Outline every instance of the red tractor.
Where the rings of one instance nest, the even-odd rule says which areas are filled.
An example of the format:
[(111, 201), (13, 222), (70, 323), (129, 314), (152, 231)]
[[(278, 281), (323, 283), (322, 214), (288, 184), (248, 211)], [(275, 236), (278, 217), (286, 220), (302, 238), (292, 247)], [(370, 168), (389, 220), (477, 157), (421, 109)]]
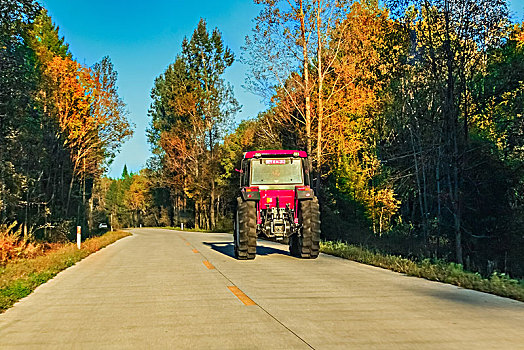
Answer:
[(320, 229), (320, 216), (318, 200), (311, 188), (310, 169), (306, 152), (293, 150), (262, 150), (245, 153), (241, 164), (240, 177), (241, 196), (237, 198), (237, 207), (234, 226), (234, 245), (235, 257), (242, 260), (255, 258), (257, 239), (259, 235), (279, 241), (288, 242), (291, 255), (303, 258), (316, 258), (319, 253)]

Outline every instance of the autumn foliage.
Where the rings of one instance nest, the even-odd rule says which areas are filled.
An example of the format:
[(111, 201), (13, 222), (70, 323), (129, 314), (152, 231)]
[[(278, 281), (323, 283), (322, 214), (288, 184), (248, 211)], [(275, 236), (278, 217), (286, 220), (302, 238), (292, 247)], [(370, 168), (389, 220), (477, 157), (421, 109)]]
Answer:
[[(359, 1), (259, 1), (260, 11), (253, 33), (246, 40), (245, 60), (251, 69), (247, 85), (253, 92), (271, 96), (271, 107), (252, 121), (241, 124), (233, 136), (225, 140), (224, 149), (250, 150), (264, 148), (311, 149), (316, 189), (322, 203), (323, 231), (327, 238), (337, 239), (416, 257), (446, 258), (488, 275), (494, 267), (522, 276), (524, 267), (518, 257), (522, 254), (522, 241), (518, 227), (523, 222), (522, 179), (522, 77), (522, 25), (510, 23), (505, 2), (494, 1), (484, 5), (490, 12), (469, 1), (357, 2)], [(303, 68), (304, 59), (294, 45), (300, 45), (302, 31), (308, 39), (307, 75)], [(287, 11), (293, 7), (305, 9), (302, 19), (298, 10), (293, 18)], [(307, 131), (304, 117), (309, 108), (311, 132)]]
[(116, 82), (117, 75), (108, 56), (89, 68), (74, 59), (67, 44), (45, 9), (34, 0), (16, 0), (12, 5), (2, 8), (2, 18), (13, 18), (7, 22), (2, 21), (0, 36), (0, 152), (0, 223), (19, 223), (10, 228), (12, 232), (21, 232), (23, 239), (18, 239), (16, 234), (3, 235), (4, 245), (14, 246), (36, 238), (45, 241), (62, 241), (71, 236), (73, 226), (80, 225), (93, 233), (95, 229), (91, 208), (93, 183), (99, 179), (125, 139), (132, 134), (132, 126), (127, 119), (125, 105), (117, 93)]
[(124, 171), (120, 180), (101, 177), (106, 165), (132, 130), (116, 90), (116, 74), (108, 57), (90, 68), (75, 61), (51, 20), (32, 0), (18, 0), (27, 15), (10, 14), (10, 24), (2, 27), (0, 96), (5, 103), (0, 104), (0, 215), (3, 221), (21, 223), (23, 234), (36, 233), (47, 238), (69, 230), (72, 222), (86, 222), (91, 229), (101, 220), (115, 226), (180, 225), (211, 229), (230, 229), (238, 187), (238, 168), (243, 152), (258, 149), (305, 149), (311, 159), (315, 189), (321, 205), (324, 238), (336, 239), (418, 259), (446, 259), (487, 275), (497, 270), (524, 277), (522, 226), (524, 222), (524, 45), (523, 24), (511, 22), (505, 1), (487, 0), (480, 7), (476, 1), (415, 1), (256, 0), (260, 10), (240, 58), (249, 69), (246, 86), (267, 101), (268, 109), (232, 128), (239, 106), (223, 74), (235, 61), (218, 28), (209, 31), (203, 18), (190, 38), (185, 38), (174, 61), (154, 80), (148, 137), (154, 154), (147, 167), (136, 175)]
[(43, 246), (37, 243), (29, 236), (23, 234), (21, 228), (17, 228), (17, 223), (15, 222), (9, 225), (4, 224), (0, 225), (0, 266), (4, 265), (11, 260), (25, 258), (31, 258), (36, 256), (43, 251)]

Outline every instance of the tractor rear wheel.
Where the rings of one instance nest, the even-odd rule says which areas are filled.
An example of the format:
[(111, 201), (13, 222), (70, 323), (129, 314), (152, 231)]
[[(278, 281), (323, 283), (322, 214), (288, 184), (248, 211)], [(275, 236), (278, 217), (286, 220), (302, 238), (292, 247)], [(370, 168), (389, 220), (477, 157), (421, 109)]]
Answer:
[(315, 197), (311, 200), (300, 201), (299, 220), (302, 226), (300, 234), (296, 233), (290, 237), (289, 244), (291, 255), (302, 258), (309, 258), (313, 259), (318, 257), (320, 245), (320, 213), (318, 199)]
[(235, 257), (240, 260), (254, 259), (256, 255), (256, 241), (257, 237), (256, 228), (256, 202), (252, 201), (244, 201), (240, 198), (237, 198), (237, 206), (234, 229), (234, 247)]

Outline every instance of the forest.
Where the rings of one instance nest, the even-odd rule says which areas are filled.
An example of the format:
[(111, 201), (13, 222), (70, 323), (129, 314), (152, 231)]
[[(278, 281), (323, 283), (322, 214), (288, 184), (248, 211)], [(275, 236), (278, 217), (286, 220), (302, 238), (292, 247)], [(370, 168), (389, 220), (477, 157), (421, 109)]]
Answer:
[(75, 60), (64, 38), (59, 36), (59, 28), (55, 25), (45, 9), (33, 0), (0, 1), (0, 206), (1, 244), (3, 261), (15, 242), (9, 235), (27, 242), (33, 239), (51, 242), (69, 240), (76, 225), (85, 227), (87, 232), (96, 230), (98, 225), (93, 216), (93, 186), (102, 179), (108, 164), (118, 151), (122, 142), (132, 135), (133, 128), (128, 118), (124, 103), (117, 93), (117, 74), (109, 57), (105, 57), (91, 67), (86, 66)]
[[(497, 271), (522, 279), (524, 272), (524, 24), (511, 19), (505, 0), (342, 1), (338, 0), (254, 0), (260, 11), (240, 53), (232, 53), (218, 28), (210, 29), (202, 18), (193, 33), (172, 50), (179, 53), (153, 84), (147, 135), (153, 154), (146, 168), (135, 174), (124, 168), (120, 179), (104, 177), (104, 171), (124, 138), (131, 136), (132, 126), (126, 117), (124, 103), (116, 92), (116, 75), (109, 57), (89, 68), (75, 61), (48, 14), (29, 0), (2, 7), (0, 58), (0, 152), (1, 218), (5, 226), (17, 222), (18, 228), (42, 240), (64, 239), (79, 222), (94, 232), (102, 221), (114, 228), (137, 226), (181, 226), (205, 230), (231, 231), (239, 178), (237, 171), (244, 151), (263, 149), (300, 149), (309, 153), (315, 189), (321, 205), (322, 239), (348, 242), (381, 252), (421, 260), (426, 258), (454, 262), (485, 276)], [(235, 117), (241, 107), (223, 73), (237, 60), (250, 68), (244, 87), (259, 96), (269, 107), (258, 115), (235, 125)]]

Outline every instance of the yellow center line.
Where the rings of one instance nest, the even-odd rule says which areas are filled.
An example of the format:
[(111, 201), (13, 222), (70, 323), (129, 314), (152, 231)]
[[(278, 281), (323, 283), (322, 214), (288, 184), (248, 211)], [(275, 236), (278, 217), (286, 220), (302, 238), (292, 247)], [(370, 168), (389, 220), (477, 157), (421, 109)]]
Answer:
[(256, 305), (256, 303), (240, 290), (238, 287), (234, 286), (228, 286), (228, 289), (241, 301), (246, 305)]
[(193, 253), (199, 253), (197, 249), (193, 249), (193, 251), (192, 249)]
[(215, 268), (209, 261), (205, 260), (204, 259), (203, 264), (209, 269), (215, 269)]

